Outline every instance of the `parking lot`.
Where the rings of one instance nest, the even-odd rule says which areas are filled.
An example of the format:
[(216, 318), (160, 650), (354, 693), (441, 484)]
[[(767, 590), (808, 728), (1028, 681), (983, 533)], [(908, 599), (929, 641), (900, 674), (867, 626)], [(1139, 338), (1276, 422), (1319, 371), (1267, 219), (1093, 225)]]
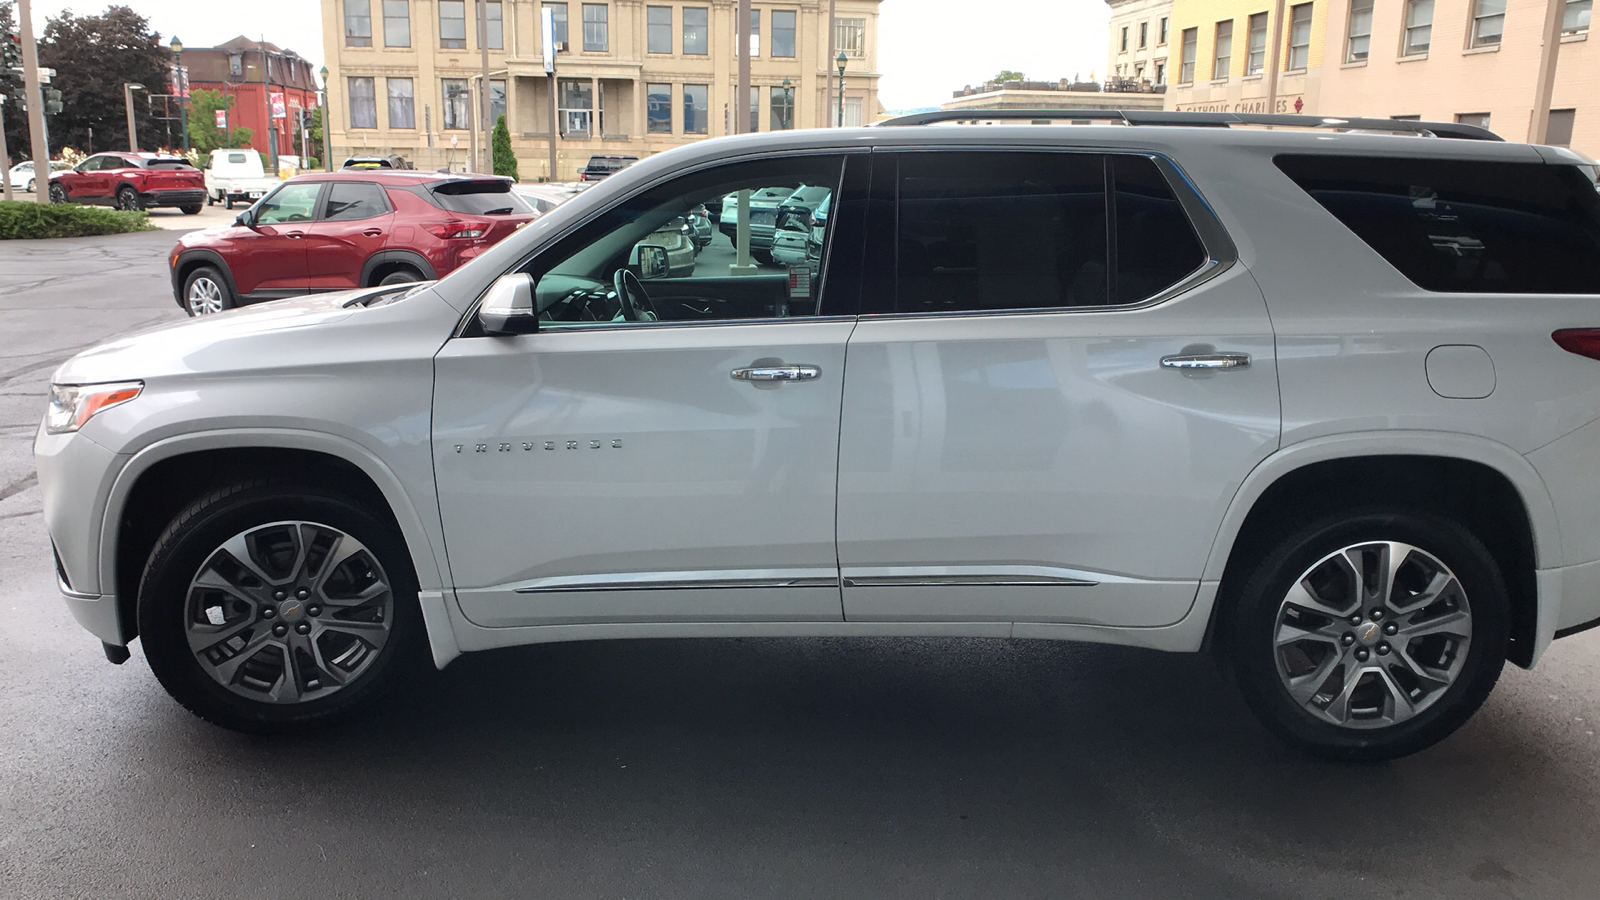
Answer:
[[(246, 738), (200, 723), (166, 697), (135, 646), (128, 665), (112, 667), (58, 599), (29, 450), (53, 367), (76, 351), (147, 325), (181, 319), (164, 266), (171, 232), (47, 242), (0, 242), (0, 811), (0, 897), (754, 897), (1593, 898), (1600, 876), (1595, 827), (1600, 818), (1600, 630), (1556, 643), (1535, 672), (1509, 667), (1483, 711), (1440, 747), (1389, 765), (1341, 767), (1290, 752), (1256, 724), (1211, 660), (1121, 647), (983, 640), (716, 640), (556, 644), (463, 657), (441, 673), (424, 668), (351, 727), (289, 739)], [(165, 229), (230, 219), (216, 206), (193, 218), (163, 209), (151, 217)]]

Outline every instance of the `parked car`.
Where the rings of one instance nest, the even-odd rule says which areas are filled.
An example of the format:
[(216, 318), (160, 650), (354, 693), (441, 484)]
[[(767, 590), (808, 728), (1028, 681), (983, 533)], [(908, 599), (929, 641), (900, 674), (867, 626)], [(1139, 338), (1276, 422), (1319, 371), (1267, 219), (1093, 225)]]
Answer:
[(147, 153), (109, 152), (91, 156), (74, 168), (52, 173), (50, 177), (50, 198), (52, 203), (72, 203), (113, 206), (123, 210), (136, 210), (160, 207), (177, 207), (186, 215), (196, 215), (206, 203), (206, 186), (203, 174), (184, 158)]
[(536, 217), (532, 207), (511, 190), (511, 179), (374, 169), (303, 175), (283, 183), (228, 226), (183, 234), (169, 255), (174, 298), (193, 317), (248, 304), (302, 294), (437, 279), (479, 255)]
[[(758, 259), (766, 258), (772, 247), (780, 207), (803, 186), (793, 185), (766, 186), (750, 191), (749, 204), (750, 243), (752, 255)], [(738, 218), (738, 193), (731, 193), (720, 200), (721, 211), (717, 223), (719, 230), (737, 245)]]
[[(119, 663), (136, 637), (159, 683), (192, 712), (226, 727), (268, 733), (329, 721), (378, 696), (422, 647), (443, 667), (464, 652), (550, 641), (664, 637), (904, 635), (1077, 640), (1218, 655), (1261, 720), (1288, 743), (1329, 758), (1373, 760), (1416, 752), (1452, 734), (1487, 698), (1507, 660), (1531, 668), (1555, 640), (1600, 624), (1600, 197), (1568, 151), (1484, 139), (1484, 130), (1455, 124), (1167, 113), (1162, 125), (918, 127), (780, 132), (698, 142), (654, 156), (552, 212), (430, 287), (302, 298), (119, 338), (62, 364), (34, 448), (45, 523), (68, 608)], [(666, 250), (643, 239), (713, 197), (787, 184), (831, 189), (819, 279), (779, 270), (664, 278)], [(330, 192), (374, 173), (287, 183), (246, 229), (312, 229)], [(422, 204), (446, 237), (500, 221), (443, 217), (442, 186), (389, 173), (373, 204)], [(462, 180), (477, 209), (502, 202)]]
[(641, 241), (640, 245), (650, 244), (661, 247), (666, 253), (667, 269), (665, 277), (679, 278), (695, 274), (697, 257), (699, 249), (695, 242), (695, 233), (687, 215), (668, 219)]
[(389, 155), (385, 156), (354, 156), (346, 159), (341, 166), (342, 169), (370, 169), (381, 168), (386, 169), (409, 170), (414, 169), (413, 164), (398, 155)]
[[(30, 193), (35, 192), (36, 180), (34, 172), (34, 164), (31, 160), (19, 163), (11, 167), (6, 176), (13, 190), (18, 190)], [(72, 168), (67, 162), (52, 160), (50, 164), (50, 171), (55, 172)]]
[(207, 192), (207, 204), (224, 203), (226, 208), (231, 210), (236, 203), (252, 204), (280, 185), (282, 179), (267, 175), (259, 153), (251, 149), (218, 149), (209, 155), (204, 175)]
[(622, 155), (593, 155), (579, 172), (579, 181), (584, 182), (593, 182), (602, 180), (637, 162), (639, 157)]
[(693, 239), (697, 252), (706, 248), (711, 243), (716, 232), (716, 228), (710, 217), (708, 207), (702, 203), (691, 209), (687, 217), (693, 233)]
[(810, 266), (813, 275), (819, 274), (822, 248), (831, 202), (830, 196), (824, 198), (813, 211), (795, 210), (785, 214), (780, 214), (771, 255), (775, 263), (789, 267)]
[(574, 198), (582, 192), (582, 187), (561, 183), (544, 183), (542, 184), (517, 184), (513, 189), (532, 205), (541, 215)]

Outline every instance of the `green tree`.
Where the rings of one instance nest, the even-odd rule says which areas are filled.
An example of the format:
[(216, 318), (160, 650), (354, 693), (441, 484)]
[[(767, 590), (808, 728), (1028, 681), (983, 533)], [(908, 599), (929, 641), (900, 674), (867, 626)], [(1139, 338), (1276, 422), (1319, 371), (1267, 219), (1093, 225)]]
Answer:
[(318, 160), (322, 153), (323, 148), (322, 137), (322, 110), (318, 108), (313, 108), (309, 111), (310, 123), (309, 129), (304, 128), (297, 122), (294, 127), (293, 146), (297, 149), (303, 146), (307, 147), (309, 160), (303, 162), (303, 167), (312, 168), (317, 167), (309, 164), (311, 160)]
[(493, 167), (495, 175), (508, 177), (519, 181), (517, 162), (513, 152), (506, 118), (503, 114), (498, 120), (493, 131)]
[(1007, 70), (1002, 70), (991, 80), (995, 83), (1002, 83), (1014, 81), (1025, 81), (1026, 77), (1022, 72)]
[(203, 155), (217, 149), (248, 147), (254, 130), (247, 127), (218, 128), (216, 124), (216, 112), (232, 110), (237, 99), (219, 90), (193, 89), (191, 93), (188, 127), (191, 147)]
[[(48, 122), (52, 151), (67, 146), (86, 148), (92, 143), (96, 151), (128, 147), (123, 83), (145, 84), (148, 94), (170, 94), (172, 55), (158, 33), (150, 29), (148, 20), (127, 6), (111, 5), (100, 15), (79, 16), (67, 11), (49, 19), (39, 46), (40, 65), (57, 70), (52, 86), (62, 91), (64, 110)], [(157, 120), (162, 104), (152, 104), (137, 91), (134, 106), (140, 149), (151, 149), (168, 144), (182, 144), (177, 104), (170, 104), (171, 121)]]

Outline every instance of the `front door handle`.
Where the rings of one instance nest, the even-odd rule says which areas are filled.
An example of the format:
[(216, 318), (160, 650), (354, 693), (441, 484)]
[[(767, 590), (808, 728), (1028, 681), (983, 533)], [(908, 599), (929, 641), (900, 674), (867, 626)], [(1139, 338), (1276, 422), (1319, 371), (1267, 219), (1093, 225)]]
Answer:
[(737, 369), (731, 371), (731, 377), (736, 380), (752, 382), (779, 382), (815, 380), (821, 376), (821, 370), (815, 365), (773, 365), (771, 366), (755, 366)]
[(293, 239), (303, 239), (305, 233), (296, 231), (292, 231), (290, 232), (285, 232), (283, 236)]
[(1163, 357), (1160, 361), (1161, 367), (1180, 370), (1224, 370), (1248, 368), (1252, 359), (1247, 353), (1218, 353), (1191, 355), (1176, 355)]

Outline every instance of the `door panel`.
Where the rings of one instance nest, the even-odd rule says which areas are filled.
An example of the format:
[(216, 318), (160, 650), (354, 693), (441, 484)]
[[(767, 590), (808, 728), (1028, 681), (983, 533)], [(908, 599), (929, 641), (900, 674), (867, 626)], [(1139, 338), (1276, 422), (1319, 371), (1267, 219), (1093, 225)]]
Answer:
[(237, 229), (226, 259), (233, 274), (237, 290), (244, 295), (266, 293), (270, 295), (306, 292), (308, 285), (306, 234), (313, 222), (322, 184), (314, 182), (300, 182), (282, 186), (251, 211), (256, 217), (255, 227)]
[[(437, 358), (434, 449), (441, 506), (459, 602), (468, 619), (485, 626), (604, 622), (693, 621), (838, 621), (841, 611), (833, 536), (839, 413), (845, 345), (853, 321), (796, 320), (693, 327), (598, 328), (506, 338), (463, 338), (450, 341)], [(771, 360), (818, 367), (816, 380), (771, 386), (733, 379), (732, 370)]]
[(394, 214), (381, 187), (367, 182), (335, 182), (330, 185), (324, 204), (324, 212), (306, 231), (306, 247), (309, 288), (313, 290), (336, 290), (362, 287), (361, 276), (367, 260), (384, 249), (393, 226)]

